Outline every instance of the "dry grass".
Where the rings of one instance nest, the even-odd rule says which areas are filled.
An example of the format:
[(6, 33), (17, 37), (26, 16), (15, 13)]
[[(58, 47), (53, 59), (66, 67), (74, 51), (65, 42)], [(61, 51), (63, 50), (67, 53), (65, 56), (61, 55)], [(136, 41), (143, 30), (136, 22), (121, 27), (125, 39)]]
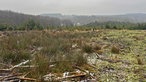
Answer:
[[(74, 70), (73, 66), (77, 66), (89, 69), (90, 70), (94, 70), (94, 72), (98, 77), (98, 81), (105, 82), (108, 80), (114, 82), (118, 81), (119, 82), (126, 82), (130, 81), (133, 82), (137, 82), (140, 80), (146, 81), (144, 80), (146, 79), (142, 76), (146, 73), (145, 53), (146, 39), (145, 37), (138, 37), (141, 36), (146, 35), (146, 31), (140, 31), (134, 30), (136, 31), (128, 30), (107, 30), (89, 31), (91, 30), (85, 31), (72, 29), (72, 30), (55, 30), (33, 31), (35, 30), (29, 31), (18, 31), (2, 32), (0, 33), (4, 35), (0, 38), (0, 62), (2, 63), (15, 65), (25, 60), (32, 60), (30, 64), (32, 64), (38, 67), (32, 69), (26, 70), (20, 70), (25, 73), (30, 72), (29, 76), (35, 78), (42, 79), (42, 76), (51, 72), (54, 73), (62, 73), (68, 71), (70, 72)], [(96, 68), (95, 70), (90, 67), (87, 66), (88, 60), (88, 56), (90, 56), (95, 55), (92, 53), (98, 53), (100, 56), (105, 57), (111, 61), (118, 60), (122, 60), (130, 63), (130, 65), (126, 65), (120, 62), (116, 63), (112, 63), (105, 61), (103, 61), (96, 59), (96, 56), (92, 57), (97, 60), (95, 61), (94, 65)], [(74, 48), (73, 45), (77, 45)], [(53, 67), (49, 67), (52, 66), (53, 64)], [(88, 55), (83, 55), (86, 54)], [(138, 57), (136, 56), (139, 55)]]

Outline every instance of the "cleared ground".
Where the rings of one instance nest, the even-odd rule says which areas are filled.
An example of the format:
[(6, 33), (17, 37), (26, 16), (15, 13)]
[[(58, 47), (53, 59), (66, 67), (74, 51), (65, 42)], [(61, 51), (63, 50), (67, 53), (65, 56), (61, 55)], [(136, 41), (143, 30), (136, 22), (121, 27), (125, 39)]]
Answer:
[[(137, 82), (141, 81), (142, 82), (146, 81), (146, 31), (142, 30), (84, 30), (86, 31), (80, 30), (75, 29), (73, 30), (54, 30), (32, 31), (12, 31), (0, 32), (0, 69), (4, 69), (9, 68), (3, 64), (8, 64), (9, 66), (18, 64), (26, 60), (30, 60), (31, 61), (25, 65), (35, 66), (34, 67), (24, 68), (17, 68), (17, 72), (25, 74), (25, 73), (29, 73), (26, 77), (36, 78), (34, 79), (40, 80), (44, 79), (43, 75), (44, 76), (50, 73), (52, 74), (56, 74), (56, 77), (63, 77), (64, 72), (76, 73), (77, 68), (83, 73), (78, 73), (86, 76), (86, 78), (95, 79), (100, 82)], [(73, 74), (73, 75), (78, 77), (77, 74)], [(64, 79), (70, 80), (70, 78), (66, 78)], [(93, 75), (89, 74), (93, 72)]]

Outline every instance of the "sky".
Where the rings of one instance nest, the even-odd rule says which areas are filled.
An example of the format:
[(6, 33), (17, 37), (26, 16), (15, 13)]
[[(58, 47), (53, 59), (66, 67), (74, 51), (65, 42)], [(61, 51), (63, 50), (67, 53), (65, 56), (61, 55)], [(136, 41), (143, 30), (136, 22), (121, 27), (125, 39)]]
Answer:
[(146, 13), (146, 0), (0, 0), (0, 10), (9, 10), (21, 13), (37, 15), (41, 14), (52, 13), (60, 13), (68, 15), (102, 15), (111, 15), (118, 14), (135, 13)]

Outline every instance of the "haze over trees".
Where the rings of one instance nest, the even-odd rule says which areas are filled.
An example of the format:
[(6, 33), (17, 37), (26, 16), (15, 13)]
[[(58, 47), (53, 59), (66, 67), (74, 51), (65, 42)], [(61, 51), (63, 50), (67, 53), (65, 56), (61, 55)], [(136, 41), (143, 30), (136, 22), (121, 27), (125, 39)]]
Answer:
[(53, 14), (48, 14), (34, 15), (30, 15), (19, 13), (14, 12), (10, 11), (0, 11), (0, 30), (27, 30), (38, 29), (38, 30), (50, 28), (63, 27), (70, 27), (77, 26), (90, 27), (104, 29), (146, 29), (146, 14), (132, 14), (120, 15), (104, 16), (100, 16), (96, 15), (92, 16), (80, 15), (71, 15)]
[(75, 81), (87, 81), (87, 79), (93, 81), (106, 82), (107, 79), (111, 82), (144, 82), (146, 81), (146, 60), (145, 56), (146, 36), (146, 22), (138, 21), (135, 18), (134, 21), (128, 21), (132, 19), (130, 18), (126, 17), (126, 19), (120, 18), (116, 18), (113, 16), (107, 18), (94, 16), (71, 16), (69, 15), (65, 18), (59, 18), (60, 14), (54, 16), (28, 15), (14, 12), (10, 11), (0, 11), (0, 82), (18, 82), (28, 80), (35, 82), (57, 82), (68, 81), (66, 82)]
[(67, 19), (71, 20), (74, 24), (81, 23), (79, 24), (83, 25), (93, 22), (97, 21), (98, 22), (106, 22), (110, 21), (119, 22), (123, 22), (138, 23), (145, 23), (146, 21), (146, 14), (140, 13), (125, 14), (123, 15), (90, 15), (92, 16), (88, 15), (64, 15), (57, 13), (55, 14), (41, 14), (41, 16), (45, 16), (54, 17), (62, 19)]
[(9, 28), (13, 29), (11, 28), (12, 26), (14, 30), (14, 27), (15, 29), (18, 25), (20, 30), (21, 28), (19, 27), (22, 27), (23, 30), (25, 26), (26, 28), (25, 24), (26, 26), (26, 23), (35, 23), (35, 24), (37, 23), (39, 24), (35, 25), (32, 24), (32, 27), (28, 26), (31, 28), (29, 29), (35, 28), (33, 27), (40, 25), (38, 26), (45, 27), (49, 27), (47, 26), (54, 27), (58, 27), (62, 25), (62, 26), (66, 26), (71, 25), (69, 26), (73, 25), (71, 21), (63, 20), (62, 20), (58, 18), (52, 17), (47, 17), (41, 16), (37, 15), (39, 16), (32, 15), (28, 15), (20, 13), (18, 13), (10, 11), (0, 11), (0, 29), (11, 29)]
[(145, 30), (146, 28), (146, 23), (137, 23), (123, 22), (116, 22), (112, 21), (104, 22), (100, 22), (94, 21), (96, 22), (92, 22), (90, 23), (85, 25), (85, 26), (90, 27), (98, 28), (103, 29), (132, 29), (130, 30), (138, 29)]

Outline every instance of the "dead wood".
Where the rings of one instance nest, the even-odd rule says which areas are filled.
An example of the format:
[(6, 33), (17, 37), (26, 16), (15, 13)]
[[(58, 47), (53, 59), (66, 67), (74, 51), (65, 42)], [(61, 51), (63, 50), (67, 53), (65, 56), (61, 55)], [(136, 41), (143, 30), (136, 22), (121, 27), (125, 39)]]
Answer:
[(17, 77), (23, 75), (21, 74), (10, 74), (7, 76), (3, 76), (0, 80), (0, 81), (4, 81), (3, 80), (12, 78)]
[(20, 80), (24, 80), (31, 81), (36, 81), (36, 79), (23, 77), (19, 77)]
[(85, 77), (87, 75), (85, 74), (76, 74), (78, 75), (74, 75), (63, 77), (62, 79), (72, 78)]
[(21, 63), (16, 65), (9, 69), (11, 70), (18, 67), (27, 63), (31, 61), (29, 60), (25, 60), (27, 61), (21, 62)]
[(79, 67), (80, 66), (74, 66), (75, 68), (81, 70), (79, 71), (83, 71), (86, 76), (93, 78), (96, 78), (90, 74), (90, 72), (84, 69)]
[(26, 80), (29, 81), (35, 81), (37, 80), (32, 78), (28, 78), (24, 77), (29, 73), (25, 74), (15, 73), (12, 71), (17, 68), (25, 68), (32, 67), (32, 68), (37, 66), (34, 66), (30, 65), (32, 66), (27, 65), (25, 66), (21, 66), (29, 62), (31, 61), (29, 60), (27, 60), (25, 61), (13, 66), (9, 66), (11, 67), (7, 69), (0, 69), (0, 82), (6, 82), (4, 81), (9, 82), (17, 82)]

